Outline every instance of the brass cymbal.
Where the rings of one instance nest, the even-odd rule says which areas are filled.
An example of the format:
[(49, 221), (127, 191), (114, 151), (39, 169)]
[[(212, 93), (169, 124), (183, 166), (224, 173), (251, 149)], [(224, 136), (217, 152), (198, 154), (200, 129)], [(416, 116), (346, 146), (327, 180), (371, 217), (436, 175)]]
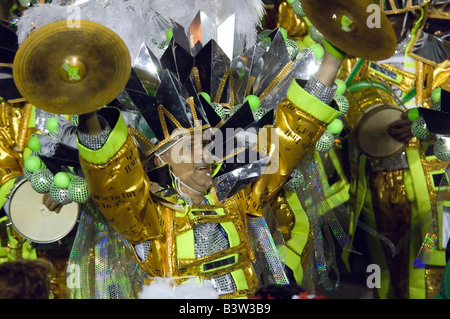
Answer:
[(118, 96), (128, 81), (131, 70), (131, 58), (127, 47), (120, 37), (110, 29), (100, 24), (80, 19), (80, 27), (69, 28), (67, 21), (58, 21), (42, 27), (33, 32), (21, 45), (16, 54), (13, 65), (13, 74), (15, 83), (20, 93), (32, 104), (39, 108), (52, 113), (70, 115), (87, 113), (98, 109), (111, 101)]
[[(349, 54), (366, 60), (375, 61), (382, 60), (391, 57), (395, 52), (397, 45), (397, 39), (393, 28), (387, 17), (379, 7), (377, 11), (375, 7), (368, 8), (369, 5), (373, 5), (373, 1), (367, 0), (300, 0), (304, 12), (309, 20), (326, 39), (335, 46)], [(342, 23), (343, 19), (348, 23)]]

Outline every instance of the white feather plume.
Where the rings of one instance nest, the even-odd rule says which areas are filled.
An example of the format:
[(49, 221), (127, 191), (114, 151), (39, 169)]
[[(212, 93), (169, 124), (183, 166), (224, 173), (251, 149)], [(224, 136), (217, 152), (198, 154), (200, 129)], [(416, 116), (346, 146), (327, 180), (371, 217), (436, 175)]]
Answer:
[[(158, 52), (156, 44), (165, 40), (165, 31), (172, 26), (172, 21), (175, 21), (187, 29), (199, 10), (205, 12), (218, 26), (234, 13), (236, 17), (236, 24), (235, 37), (248, 48), (255, 44), (257, 33), (256, 27), (260, 25), (264, 10), (263, 1), (257, 0), (134, 0), (53, 0), (52, 3), (38, 4), (25, 10), (19, 21), (17, 33), (19, 45), (27, 38), (30, 32), (50, 23), (63, 20), (72, 19), (78, 14), (77, 18), (99, 23), (109, 28), (119, 35), (128, 47), (133, 62), (143, 42), (153, 51)], [(74, 6), (78, 7), (76, 13)]]
[(28, 8), (19, 19), (17, 32), (19, 45), (27, 38), (31, 31), (56, 21), (79, 19), (100, 23), (112, 30), (121, 37), (129, 49), (132, 60), (136, 57), (142, 43), (147, 44), (151, 49), (157, 46), (155, 44), (165, 40), (165, 32), (171, 25), (171, 21), (163, 7), (160, 11), (158, 5), (151, 0), (127, 0), (123, 1), (113, 0), (97, 0), (77, 1), (72, 5), (65, 5), (66, 0), (53, 0), (52, 3), (41, 4)]
[[(214, 21), (218, 26), (234, 13), (236, 17), (236, 30), (235, 35), (238, 39), (246, 44), (246, 49), (252, 46), (256, 43), (257, 31), (256, 27), (261, 25), (261, 19), (265, 11), (262, 0), (194, 0), (168, 1), (164, 0), (165, 4), (165, 10), (171, 18), (182, 26), (187, 29), (200, 9), (206, 13), (210, 19)], [(161, 0), (155, 1), (160, 2)]]
[(180, 285), (176, 284), (172, 278), (167, 278), (158, 277), (152, 278), (152, 282), (148, 285), (144, 285), (142, 290), (137, 297), (140, 299), (218, 299), (218, 294), (215, 292), (211, 283), (207, 282), (200, 283), (194, 280), (189, 280)]

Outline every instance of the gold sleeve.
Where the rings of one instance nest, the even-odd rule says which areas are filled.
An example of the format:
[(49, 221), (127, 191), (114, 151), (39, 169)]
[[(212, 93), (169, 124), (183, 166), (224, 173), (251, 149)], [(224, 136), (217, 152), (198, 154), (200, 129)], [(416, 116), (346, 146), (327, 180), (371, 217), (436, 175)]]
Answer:
[(23, 174), (24, 165), (23, 160), (23, 152), (25, 148), (33, 130), (28, 128), (28, 124), (32, 108), (31, 104), (27, 103), (22, 103), (10, 104), (3, 100), (0, 105), (0, 187), (10, 180)]
[(116, 154), (105, 163), (97, 164), (89, 163), (80, 156), (80, 159), (85, 177), (88, 182), (91, 197), (103, 214), (113, 227), (131, 243), (137, 243), (156, 238), (162, 234), (159, 215), (156, 204), (151, 197), (149, 188), (150, 182), (143, 168), (138, 152), (137, 147), (131, 135), (128, 135), (125, 142)]
[[(252, 213), (256, 212), (259, 208), (258, 205), (262, 207), (274, 200), (276, 195), (287, 180), (295, 167), (305, 154), (312, 148), (314, 148), (316, 142), (323, 134), (326, 129), (328, 124), (336, 118), (339, 112), (315, 98), (305, 91), (294, 81), (289, 90), (286, 98), (278, 105), (275, 113), (276, 117), (276, 122), (274, 126), (261, 131), (259, 134), (266, 134), (266, 136), (260, 136), (262, 141), (266, 138), (268, 147), (267, 153), (270, 157), (266, 172), (259, 179), (249, 186), (251, 189), (246, 190), (247, 200), (253, 202), (256, 209)], [(251, 192), (251, 200), (248, 199)]]

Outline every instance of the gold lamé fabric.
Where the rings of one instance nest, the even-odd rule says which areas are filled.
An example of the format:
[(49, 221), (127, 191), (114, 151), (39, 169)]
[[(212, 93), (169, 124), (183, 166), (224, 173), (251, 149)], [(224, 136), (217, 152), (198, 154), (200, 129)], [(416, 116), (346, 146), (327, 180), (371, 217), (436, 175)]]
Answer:
[(431, 299), (436, 296), (439, 292), (441, 288), (441, 284), (445, 270), (445, 267), (428, 265), (425, 270), (425, 277), (426, 295), (426, 299)]
[(272, 204), (272, 209), (283, 237), (284, 241), (287, 242), (291, 239), (291, 232), (295, 224), (295, 216), (289, 205), (285, 197), (282, 193), (277, 195)]
[[(396, 74), (402, 75), (402, 79), (399, 84), (393, 81), (388, 77), (383, 77), (381, 80), (392, 85), (396, 86), (402, 90), (404, 92), (409, 92), (416, 85), (416, 81), (417, 77), (416, 74), (411, 73), (396, 67), (387, 63), (382, 63), (381, 67)], [(369, 77), (377, 78), (380, 76), (369, 69), (367, 73)]]
[[(110, 224), (132, 244), (152, 240), (148, 258), (143, 262), (138, 261), (150, 276), (170, 276), (175, 278), (192, 275), (207, 278), (236, 270), (242, 270), (245, 275), (248, 287), (230, 294), (221, 295), (221, 299), (252, 295), (258, 287), (258, 281), (251, 263), (254, 257), (247, 231), (247, 215), (261, 216), (263, 207), (273, 201), (299, 160), (312, 147), (326, 129), (326, 125), (302, 111), (286, 98), (276, 108), (276, 125), (260, 131), (270, 147), (258, 151), (271, 155), (271, 165), (276, 165), (277, 169), (276, 174), (265, 174), (232, 197), (219, 204), (213, 188), (211, 191), (215, 204), (205, 208), (212, 210), (221, 208), (226, 212), (222, 215), (201, 215), (191, 219), (190, 214), (167, 201), (151, 194), (149, 179), (142, 166), (134, 139), (130, 135), (123, 147), (105, 164), (100, 165), (92, 164), (80, 159), (92, 198)], [(202, 258), (178, 258), (176, 239), (190, 230), (197, 224), (203, 222), (232, 223), (239, 239), (238, 244), (231, 244), (229, 249)], [(199, 264), (235, 253), (238, 257), (236, 262), (228, 267), (206, 273), (201, 271)], [(280, 143), (269, 139), (274, 135)]]
[(274, 213), (277, 223), (277, 225), (282, 235), (287, 247), (298, 256), (299, 256), (302, 268), (303, 269), (307, 269), (310, 254), (313, 248), (313, 243), (314, 243), (312, 230), (309, 224), (308, 238), (303, 248), (303, 250), (299, 251), (291, 246), (288, 242), (292, 237), (292, 231), (296, 223), (295, 214), (292, 209), (287, 200), (284, 192), (283, 191), (278, 194), (273, 202), (271, 207)]
[(278, 8), (278, 16), (277, 27), (281, 27), (285, 29), (290, 39), (298, 40), (302, 38), (309, 33), (309, 28), (305, 21), (296, 15), (293, 10), (291, 5), (286, 2), (282, 2)]
[(393, 256), (390, 248), (383, 242), (381, 243), (389, 270), (394, 296), (399, 299), (409, 299), (409, 294), (408, 290), (409, 274), (408, 272), (410, 259), (409, 252), (410, 248), (409, 241), (409, 235), (411, 227), (411, 207), (407, 197), (402, 170), (393, 170), (374, 173), (369, 176), (369, 183), (372, 194), (372, 198), (377, 231), (395, 244), (405, 241), (397, 254)]
[(10, 180), (23, 174), (23, 169), (24, 167), (22, 153), (28, 142), (29, 138), (36, 129), (28, 128), (28, 123), (32, 108), (31, 104), (25, 102), (19, 103), (11, 104), (3, 100), (0, 105), (0, 186)]

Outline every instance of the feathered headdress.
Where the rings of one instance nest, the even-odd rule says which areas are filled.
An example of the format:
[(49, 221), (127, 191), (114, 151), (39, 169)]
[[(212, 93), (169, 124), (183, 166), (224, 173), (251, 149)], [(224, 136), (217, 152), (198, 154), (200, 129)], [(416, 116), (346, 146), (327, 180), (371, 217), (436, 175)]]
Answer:
[[(238, 150), (232, 146), (241, 145), (237, 128), (255, 135), (261, 127), (273, 123), (273, 110), (284, 97), (293, 78), (307, 79), (314, 72), (317, 62), (312, 49), (297, 55), (298, 51), (292, 50), (294, 44), (286, 40), (280, 30), (266, 31), (255, 40), (251, 36), (255, 31), (261, 17), (262, 4), (256, 5), (255, 1), (250, 1), (228, 4), (227, 10), (218, 1), (208, 1), (208, 7), (214, 15), (211, 19), (203, 10), (196, 11), (192, 22), (186, 28), (170, 17), (172, 37), (163, 49), (153, 38), (150, 43), (135, 36), (129, 52), (133, 52), (138, 40), (140, 44), (132, 61), (132, 71), (128, 84), (112, 104), (140, 119), (140, 124), (132, 123), (134, 135), (145, 156), (151, 155), (158, 149), (173, 140), (176, 129), (188, 130), (213, 128), (222, 132), (232, 128), (236, 134), (226, 137), (222, 145), (214, 145), (221, 155), (220, 160), (235, 158), (224, 162), (215, 179), (220, 194), (219, 199), (225, 199), (261, 175), (267, 160), (263, 155), (248, 156), (256, 150), (247, 142)], [(102, 5), (96, 1), (76, 2), (85, 17), (96, 17), (100, 9), (106, 14), (106, 26), (114, 8), (125, 8), (124, 15), (130, 17), (140, 1), (130, 0), (121, 5), (108, 1)], [(41, 18), (47, 9), (44, 4), (30, 9), (27, 17), (19, 23), (20, 28), (28, 29), (31, 24), (42, 26)], [(47, 166), (55, 168), (64, 166), (64, 158), (60, 158), (50, 166), (51, 155), (45, 158)], [(244, 32), (241, 20), (252, 21), (252, 31)], [(49, 10), (62, 10), (61, 4), (47, 4)], [(124, 38), (133, 27), (116, 31)], [(250, 103), (249, 96), (256, 98), (258, 106)], [(254, 41), (253, 45), (247, 50), (243, 49)], [(198, 1), (195, 5), (202, 6), (204, 1)], [(48, 140), (40, 139), (41, 143), (48, 144)], [(242, 9), (246, 14), (235, 14)], [(230, 16), (226, 17), (227, 11), (234, 12)], [(248, 158), (259, 159), (249, 163)], [(152, 179), (158, 178), (153, 171)], [(187, 12), (193, 15), (194, 8)], [(47, 16), (46, 21), (55, 20)], [(67, 159), (72, 165), (74, 160)], [(139, 18), (144, 15), (137, 13)]]

